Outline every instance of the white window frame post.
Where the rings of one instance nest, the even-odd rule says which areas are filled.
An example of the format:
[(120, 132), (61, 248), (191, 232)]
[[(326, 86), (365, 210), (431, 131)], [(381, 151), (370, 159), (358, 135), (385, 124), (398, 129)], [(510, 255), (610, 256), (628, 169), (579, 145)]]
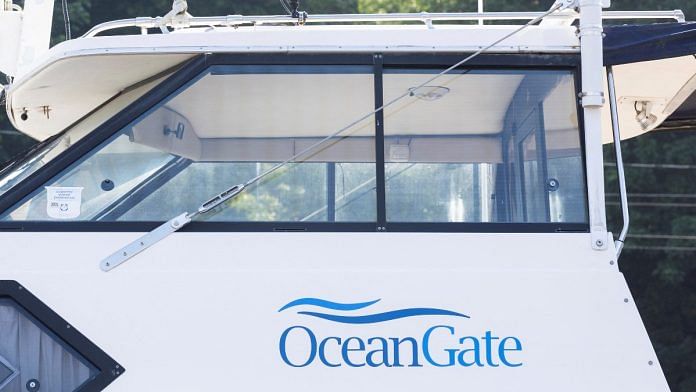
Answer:
[(605, 200), (603, 154), (602, 131), (602, 110), (605, 105), (603, 75), (603, 42), (602, 9), (610, 4), (607, 0), (578, 0), (578, 5), (580, 16), (579, 32), (581, 52), (582, 89), (581, 98), (584, 120), (589, 218), (592, 248), (598, 250), (606, 250), (610, 241), (607, 230)]
[(17, 76), (22, 75), (28, 71), (34, 63), (38, 61), (49, 49), (53, 16), (54, 0), (25, 0), (22, 18), (22, 23), (18, 57), (17, 60)]

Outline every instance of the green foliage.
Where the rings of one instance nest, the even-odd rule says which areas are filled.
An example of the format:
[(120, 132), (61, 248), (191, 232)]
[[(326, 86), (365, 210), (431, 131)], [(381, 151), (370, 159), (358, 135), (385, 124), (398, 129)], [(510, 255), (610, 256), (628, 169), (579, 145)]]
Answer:
[[(631, 211), (631, 229), (621, 261), (621, 268), (626, 276), (673, 391), (678, 392), (692, 392), (696, 383), (696, 279), (696, 241), (688, 238), (696, 233), (696, 183), (692, 180), (696, 172), (696, 135), (690, 131), (650, 133), (623, 143), (624, 161), (629, 164), (626, 171)], [(608, 218), (614, 232), (620, 231), (621, 219), (617, 196), (616, 169), (608, 166), (606, 172), (608, 201), (616, 203), (608, 209)], [(612, 145), (605, 148), (605, 162), (615, 162)], [(653, 164), (684, 165), (678, 169)], [(641, 235), (672, 236), (659, 238), (645, 237)]]
[[(384, 12), (472, 12), (477, 10), (477, 0), (358, 0), (358, 10), (363, 13)], [(612, 0), (612, 10), (669, 10), (680, 9), (684, 10), (687, 16), (696, 17), (696, 3), (692, 1), (678, 0)], [(486, 11), (496, 12), (509, 11), (542, 11), (550, 8), (555, 0), (530, 0), (526, 1), (514, 0), (485, 0), (484, 7)]]
[(476, 0), (406, 0), (402, 1), (386, 0), (359, 0), (359, 11), (363, 13), (407, 12), (417, 12), (433, 10), (437, 10), (437, 12), (465, 12), (475, 10), (477, 4)]
[[(396, 12), (475, 12), (477, 9), (478, 0), (359, 0), (359, 11), (363, 13)], [(549, 8), (553, 2), (547, 0), (543, 1), (537, 0), (526, 1), (494, 0), (487, 0), (484, 4), (485, 10), (490, 11), (537, 11)]]

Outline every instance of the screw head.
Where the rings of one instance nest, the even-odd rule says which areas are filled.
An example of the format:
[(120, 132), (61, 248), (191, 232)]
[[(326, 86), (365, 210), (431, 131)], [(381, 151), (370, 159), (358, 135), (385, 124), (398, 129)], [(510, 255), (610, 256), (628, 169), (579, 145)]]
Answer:
[(604, 246), (604, 242), (600, 239), (599, 239), (595, 241), (595, 245), (598, 247), (600, 247)]
[(624, 302), (627, 303), (629, 302), (629, 299), (628, 298), (624, 298)]
[(39, 391), (40, 387), (40, 383), (39, 381), (35, 379), (31, 379), (26, 383), (26, 387), (27, 391), (34, 392), (35, 392)]

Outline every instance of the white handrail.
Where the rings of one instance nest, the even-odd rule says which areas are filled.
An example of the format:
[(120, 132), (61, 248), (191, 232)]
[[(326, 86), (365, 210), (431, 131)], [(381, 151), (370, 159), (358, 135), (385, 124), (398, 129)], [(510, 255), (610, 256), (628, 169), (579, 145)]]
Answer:
[(618, 238), (615, 242), (617, 262), (623, 249), (630, 225), (630, 218), (628, 201), (628, 197), (621, 146), (620, 127), (618, 113), (618, 105), (615, 87), (615, 82), (613, 68), (610, 66), (607, 67), (607, 76), (609, 97), (615, 153), (621, 205), (623, 222), (622, 230)]
[[(453, 21), (532, 20), (541, 16), (543, 12), (493, 12), (433, 13), (424, 12), (420, 13), (366, 14), (327, 14), (309, 15), (303, 24), (340, 23), (397, 22), (420, 22), (429, 25), (434, 21)], [(231, 27), (245, 25), (278, 24), (297, 24), (298, 20), (287, 15), (263, 15), (255, 16), (229, 15), (227, 16), (197, 17), (187, 18), (183, 26), (188, 27), (197, 27), (214, 26)], [(163, 25), (163, 17), (139, 17), (128, 19), (118, 20), (102, 23), (89, 30), (83, 37), (93, 37), (103, 32), (116, 29), (133, 27), (143, 29), (158, 28)], [(604, 19), (620, 20), (641, 19), (673, 19), (679, 22), (685, 22), (685, 15), (680, 9), (671, 11), (606, 11), (602, 14)], [(562, 15), (572, 19), (577, 19), (579, 14), (570, 12)], [(167, 27), (182, 27), (182, 22), (177, 22), (176, 26), (166, 22)]]

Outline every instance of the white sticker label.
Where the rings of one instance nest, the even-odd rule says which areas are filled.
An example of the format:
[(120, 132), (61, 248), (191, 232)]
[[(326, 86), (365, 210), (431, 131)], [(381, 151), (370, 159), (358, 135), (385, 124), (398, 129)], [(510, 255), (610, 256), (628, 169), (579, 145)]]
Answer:
[(83, 187), (46, 187), (47, 193), (47, 214), (50, 218), (57, 219), (74, 219), (79, 217), (81, 210), (81, 200)]

